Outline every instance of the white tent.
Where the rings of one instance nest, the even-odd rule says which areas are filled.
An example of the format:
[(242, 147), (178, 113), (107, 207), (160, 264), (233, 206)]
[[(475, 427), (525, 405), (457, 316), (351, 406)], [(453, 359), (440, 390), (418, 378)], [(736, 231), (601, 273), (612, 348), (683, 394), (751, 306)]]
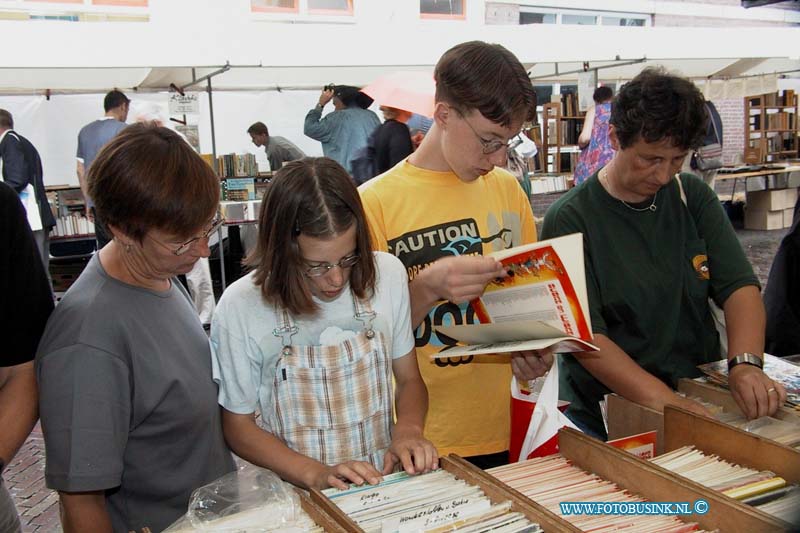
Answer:
[[(102, 113), (102, 94), (114, 87), (127, 91), (135, 103), (152, 100), (164, 105), (170, 85), (184, 87), (201, 78), (190, 90), (205, 91), (211, 81), (217, 153), (254, 151), (245, 132), (250, 123), (263, 119), (274, 133), (290, 138), (311, 155), (320, 154), (319, 144), (302, 135), (302, 116), (315, 104), (319, 89), (327, 83), (362, 85), (389, 71), (417, 69), (431, 72), (441, 53), (456, 43), (476, 39), (503, 44), (518, 56), (537, 82), (573, 82), (586, 61), (590, 68), (600, 68), (599, 79), (613, 81), (629, 79), (644, 67), (655, 63), (696, 79), (788, 72), (788, 76), (800, 76), (800, 27), (713, 29), (661, 27), (559, 26), (538, 25), (522, 26), (394, 24), (390, 7), (370, 24), (281, 24), (242, 19), (242, 11), (223, 7), (230, 2), (172, 0), (160, 4), (148, 23), (83, 24), (0, 21), (0, 29), (6, 42), (15, 43), (14, 53), (5, 53), (0, 61), (0, 107), (8, 107), (17, 118), (17, 129), (31, 138), (43, 154), (47, 183), (76, 183), (73, 171), (77, 129)], [(202, 151), (211, 151), (210, 99), (202, 97), (199, 124)], [(201, 16), (190, 24), (175, 22), (202, 2)]]

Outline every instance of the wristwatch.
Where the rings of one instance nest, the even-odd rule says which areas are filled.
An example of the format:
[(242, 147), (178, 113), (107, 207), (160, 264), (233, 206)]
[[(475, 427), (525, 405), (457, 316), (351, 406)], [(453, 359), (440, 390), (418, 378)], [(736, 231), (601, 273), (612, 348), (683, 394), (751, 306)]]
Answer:
[(755, 366), (760, 369), (763, 369), (763, 359), (761, 356), (751, 353), (745, 352), (734, 357), (728, 360), (728, 369), (729, 371), (736, 366), (742, 364), (746, 364), (750, 365)]

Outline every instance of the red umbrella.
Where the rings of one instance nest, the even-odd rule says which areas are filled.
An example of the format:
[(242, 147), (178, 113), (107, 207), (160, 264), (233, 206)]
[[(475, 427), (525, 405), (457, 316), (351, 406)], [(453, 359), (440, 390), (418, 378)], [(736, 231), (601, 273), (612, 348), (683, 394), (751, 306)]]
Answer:
[(381, 105), (401, 109), (429, 117), (433, 116), (434, 103), (435, 83), (431, 72), (413, 71), (400, 71), (381, 76), (365, 87), (360, 90), (371, 97)]

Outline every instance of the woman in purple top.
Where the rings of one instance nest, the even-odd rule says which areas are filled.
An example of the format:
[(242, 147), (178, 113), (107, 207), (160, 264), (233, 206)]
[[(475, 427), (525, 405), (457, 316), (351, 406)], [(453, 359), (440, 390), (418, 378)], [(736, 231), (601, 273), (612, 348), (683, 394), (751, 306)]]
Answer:
[(608, 163), (614, 155), (614, 151), (609, 140), (608, 131), (613, 91), (608, 87), (598, 87), (593, 94), (595, 106), (589, 109), (586, 115), (578, 143), (582, 150), (574, 175), (575, 186), (583, 183), (586, 179)]

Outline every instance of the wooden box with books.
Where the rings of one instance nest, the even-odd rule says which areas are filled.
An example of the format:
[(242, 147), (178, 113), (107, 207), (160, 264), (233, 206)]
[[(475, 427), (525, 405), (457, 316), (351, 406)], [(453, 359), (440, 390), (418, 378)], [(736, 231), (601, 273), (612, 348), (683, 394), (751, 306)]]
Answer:
[(723, 531), (785, 531), (787, 524), (742, 504), (724, 495), (684, 478), (624, 451), (615, 448), (572, 429), (562, 429), (559, 438), (561, 454), (578, 466), (596, 474), (652, 501), (659, 502), (694, 502), (701, 499), (708, 502), (708, 512), (702, 515), (694, 514), (687, 518), (705, 528)]
[(609, 440), (617, 439), (652, 431), (657, 431), (655, 452), (659, 456), (663, 451), (663, 414), (658, 411), (636, 403), (616, 394), (611, 394), (606, 397), (607, 405), (607, 431)]
[[(743, 415), (741, 410), (729, 390), (713, 383), (693, 379), (683, 378), (678, 382), (678, 391), (689, 397), (699, 398), (721, 407), (723, 411)], [(796, 424), (800, 427), (800, 410), (785, 405), (780, 407), (773, 417), (788, 422)]]
[[(793, 448), (674, 406), (666, 406), (664, 413), (664, 455), (654, 460), (663, 468), (678, 472), (692, 484), (701, 484), (725, 499), (732, 508), (760, 519), (765, 530), (800, 531), (800, 452)], [(669, 459), (670, 455), (678, 456), (685, 455), (677, 460)], [(689, 453), (695, 454), (696, 459), (689, 459)]]
[[(615, 527), (633, 531), (695, 531), (699, 529), (707, 531), (784, 531), (786, 525), (780, 521), (756, 512), (721, 494), (681, 477), (640, 458), (569, 428), (562, 428), (559, 433), (560, 455), (534, 459), (513, 465), (491, 469), (490, 473), (526, 494), (536, 494), (535, 499), (544, 501), (552, 491), (549, 485), (542, 488), (542, 483), (560, 483), (566, 474), (547, 473), (550, 481), (540, 481), (539, 474), (526, 480), (532, 490), (524, 486), (524, 479), (510, 477), (509, 472), (552, 460), (563, 461), (570, 470), (578, 469), (582, 475), (574, 488), (569, 489), (566, 496), (559, 496), (557, 505), (564, 517), (588, 530), (615, 530), (607, 520), (614, 520)], [(593, 503), (603, 506), (608, 505), (613, 509), (615, 502), (620, 508), (647, 507), (670, 509), (671, 516), (653, 516), (657, 513), (640, 513), (622, 512), (622, 514), (586, 517), (590, 513), (570, 512), (576, 504)], [(669, 520), (672, 525), (652, 524), (654, 520)], [(701, 500), (708, 505), (701, 508), (695, 503)], [(611, 495), (604, 491), (614, 490)]]
[(313, 501), (308, 493), (299, 489), (295, 489), (299, 497), (302, 510), (308, 514), (314, 522), (326, 532), (331, 533), (344, 533), (348, 531), (338, 523), (332, 516)]
[(440, 470), (419, 476), (408, 476), (402, 472), (385, 476), (384, 482), (376, 486), (353, 486), (345, 492), (337, 489), (311, 490), (311, 497), (315, 504), (335, 519), (341, 528), (350, 533), (370, 532), (457, 531), (462, 528), (477, 531), (484, 527), (499, 531), (514, 531), (577, 532), (582, 531), (548, 510), (523, 496), (457, 456), (440, 457)]
[(800, 450), (761, 436), (691, 412), (677, 407), (667, 406), (664, 413), (664, 452), (670, 452), (683, 446), (692, 445), (706, 453), (718, 455), (723, 458), (743, 466), (774, 472), (791, 483), (800, 483)]
[[(785, 406), (780, 407), (773, 417), (764, 417), (755, 421), (748, 421), (728, 390), (708, 383), (684, 378), (679, 381), (678, 391), (693, 400), (703, 402), (706, 408), (710, 410), (718, 423), (734, 429), (740, 428), (748, 433), (770, 441), (777, 445), (787, 446), (794, 449), (800, 449), (800, 412)], [(657, 431), (656, 455), (669, 451), (664, 447), (665, 438), (664, 417), (662, 413), (629, 400), (613, 393), (607, 397), (608, 429), (608, 439), (616, 439), (651, 431)]]

